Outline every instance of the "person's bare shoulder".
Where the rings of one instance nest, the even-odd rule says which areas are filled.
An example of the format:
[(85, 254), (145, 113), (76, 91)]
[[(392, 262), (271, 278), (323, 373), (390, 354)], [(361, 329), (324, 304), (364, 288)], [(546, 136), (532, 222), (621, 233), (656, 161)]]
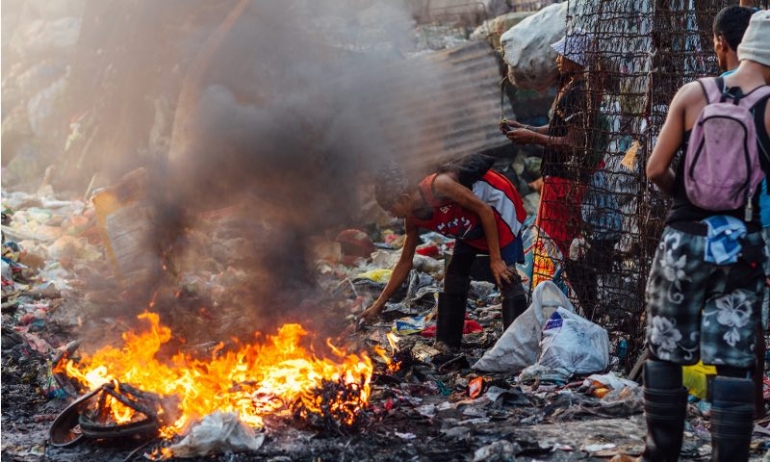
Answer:
[(703, 108), (706, 104), (706, 100), (703, 89), (700, 83), (695, 81), (684, 85), (678, 91), (673, 99), (669, 108), (669, 115), (677, 118), (682, 121), (684, 125), (684, 129), (690, 129)]
[(705, 103), (704, 91), (700, 83), (696, 81), (693, 81), (682, 86), (678, 91), (672, 103), (672, 105), (677, 103), (682, 106), (689, 106), (696, 103)]
[(447, 172), (443, 172), (438, 174), (437, 174), (433, 181), (433, 185), (436, 190), (441, 192), (446, 190), (451, 189), (457, 184), (459, 184), (456, 179), (451, 173)]

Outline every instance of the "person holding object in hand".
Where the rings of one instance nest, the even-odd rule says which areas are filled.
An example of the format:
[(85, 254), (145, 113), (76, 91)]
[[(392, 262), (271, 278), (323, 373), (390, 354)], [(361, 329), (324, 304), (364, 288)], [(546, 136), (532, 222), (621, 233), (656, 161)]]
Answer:
[(534, 249), (532, 287), (546, 280), (557, 280), (562, 273), (559, 266), (563, 265), (567, 276), (572, 276), (573, 288), (580, 299), (580, 306), (588, 316), (596, 307), (595, 289), (588, 286), (597, 284), (595, 280), (575, 282), (582, 277), (587, 263), (595, 262), (589, 266), (603, 265), (612, 260), (606, 257), (615, 245), (612, 240), (598, 241), (594, 247), (589, 246), (589, 252), (603, 254), (600, 259), (586, 253), (585, 257), (570, 254), (572, 241), (581, 236), (583, 230), (582, 203), (590, 177), (601, 163), (603, 152), (588, 152), (590, 132), (585, 128), (593, 126), (598, 113), (598, 104), (590, 97), (585, 75), (591, 53), (595, 46), (594, 39), (591, 34), (579, 29), (573, 29), (551, 47), (559, 53), (556, 60), (560, 78), (560, 86), (552, 107), (549, 123), (543, 126), (529, 126), (516, 121), (504, 120), (500, 122), (500, 129), (510, 141), (522, 145), (531, 144), (544, 146), (541, 171), (540, 201), (535, 226), (537, 236)]

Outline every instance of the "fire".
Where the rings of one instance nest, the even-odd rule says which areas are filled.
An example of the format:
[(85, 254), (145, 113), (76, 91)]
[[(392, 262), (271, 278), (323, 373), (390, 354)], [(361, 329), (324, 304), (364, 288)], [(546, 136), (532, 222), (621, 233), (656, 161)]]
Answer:
[(393, 359), (399, 350), (397, 345), (399, 340), (397, 336), (391, 332), (385, 334), (391, 350), (392, 355), (389, 355), (384, 348), (377, 346), (374, 349), (375, 353), (383, 360), (389, 373), (395, 373), (401, 368), (401, 361)]
[[(78, 362), (68, 360), (59, 366), (70, 376), (92, 390), (106, 383), (122, 383), (163, 396), (175, 396), (179, 401), (179, 417), (172, 417), (173, 422), (162, 422), (161, 435), (167, 437), (183, 434), (188, 425), (215, 411), (237, 412), (243, 421), (256, 428), (263, 427), (263, 416), (298, 413), (302, 415), (330, 412), (344, 424), (352, 424), (368, 402), (373, 366), (369, 356), (346, 353), (326, 341), (336, 361), (318, 357), (301, 346), (300, 341), (307, 333), (299, 324), (284, 324), (275, 336), (267, 336), (264, 342), (238, 346), (237, 351), (225, 351), (220, 343), (209, 360), (200, 360), (183, 353), (176, 353), (167, 364), (155, 358), (162, 345), (172, 338), (171, 329), (161, 325), (157, 313), (144, 312), (138, 318), (150, 322), (149, 330), (140, 334), (130, 331), (123, 334), (124, 346), (120, 349), (108, 345), (91, 356), (84, 355)], [(111, 419), (118, 423), (130, 422), (137, 417), (131, 409), (114, 400), (110, 405)], [(345, 392), (334, 395), (331, 404), (323, 401), (318, 393), (330, 384), (344, 385)]]

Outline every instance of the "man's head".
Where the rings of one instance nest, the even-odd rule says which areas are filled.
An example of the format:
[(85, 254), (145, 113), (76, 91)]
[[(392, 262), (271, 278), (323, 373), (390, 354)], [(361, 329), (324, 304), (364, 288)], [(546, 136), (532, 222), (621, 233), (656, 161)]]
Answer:
[(753, 14), (749, 26), (745, 33), (743, 40), (737, 50), (738, 57), (740, 61), (748, 60), (760, 64), (770, 71), (770, 11), (761, 11)]
[(550, 46), (560, 55), (557, 58), (557, 63), (559, 67), (559, 71), (563, 74), (582, 71), (587, 66), (589, 59), (589, 55), (594, 44), (593, 36), (587, 32), (579, 28), (575, 28), (567, 33), (563, 38)]
[(401, 218), (405, 218), (410, 211), (411, 206), (410, 195), (411, 190), (409, 182), (400, 166), (391, 162), (387, 162), (378, 172), (375, 181), (375, 198), (377, 202), (383, 209), (388, 211), (395, 216)]
[(734, 69), (738, 65), (737, 52), (738, 47), (743, 38), (753, 13), (752, 9), (739, 6), (729, 6), (721, 10), (716, 16), (713, 23), (713, 37), (715, 53), (717, 57), (720, 70), (725, 71)]

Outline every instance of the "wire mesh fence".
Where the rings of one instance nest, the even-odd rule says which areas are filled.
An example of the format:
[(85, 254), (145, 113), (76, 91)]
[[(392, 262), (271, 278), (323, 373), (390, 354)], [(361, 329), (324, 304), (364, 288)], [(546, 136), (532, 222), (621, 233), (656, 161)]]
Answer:
[(683, 0), (568, 0), (567, 30), (581, 29), (590, 34), (595, 46), (589, 48), (586, 71), (561, 82), (551, 117), (579, 117), (583, 144), (581, 149), (551, 153), (547, 147), (543, 157), (543, 182), (538, 216), (534, 228), (532, 286), (544, 280), (554, 280), (565, 288), (584, 314), (614, 333), (615, 343), (627, 345), (626, 368), (631, 365), (642, 348), (644, 340), (644, 292), (650, 265), (663, 227), (668, 201), (646, 178), (644, 169), (668, 110), (668, 105), (679, 86), (699, 77), (718, 74), (718, 68), (712, 45), (712, 21), (720, 9), (736, 2)]
[[(537, 10), (554, 3), (567, 3), (567, 30), (578, 28), (590, 34), (594, 46), (587, 50), (587, 67), (573, 79), (562, 80), (549, 116), (564, 119), (577, 115), (583, 147), (572, 151), (546, 148), (542, 156), (542, 181), (538, 211), (527, 242), (530, 258), (525, 267), (532, 288), (544, 280), (551, 280), (562, 286), (585, 315), (610, 330), (616, 347), (626, 350), (615, 352), (628, 370), (634, 363), (644, 344), (645, 285), (669, 204), (668, 199), (645, 178), (645, 166), (676, 90), (684, 84), (702, 76), (717, 75), (718, 68), (712, 42), (712, 22), (719, 10), (736, 2), (727, 0), (584, 0), (512, 1), (508, 3), (512, 15)], [(496, 31), (504, 15), (491, 19), (484, 3), (470, 2), (429, 7), (418, 31), (427, 38), (438, 29), (443, 41), (427, 48), (446, 48), (447, 29), (453, 31), (458, 40), (473, 39), (470, 31), (481, 22), (491, 29), (481, 39)], [(529, 171), (534, 158), (528, 153), (521, 167)], [(755, 1), (759, 8), (768, 8), (769, 0)], [(533, 124), (533, 119), (523, 118), (515, 108), (518, 120)], [(524, 182), (523, 189), (539, 188)]]

